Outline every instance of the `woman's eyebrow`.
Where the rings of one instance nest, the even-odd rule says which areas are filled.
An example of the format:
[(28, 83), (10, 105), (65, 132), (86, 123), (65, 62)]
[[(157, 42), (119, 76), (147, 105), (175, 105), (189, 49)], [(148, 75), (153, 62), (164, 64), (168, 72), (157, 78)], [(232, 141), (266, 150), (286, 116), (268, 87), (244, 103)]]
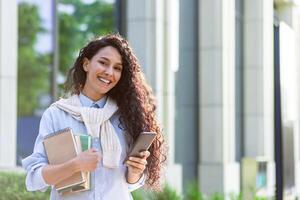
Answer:
[[(110, 59), (106, 58), (108, 57), (101, 56), (100, 58), (110, 62)], [(122, 63), (118, 63), (120, 62), (116, 63), (116, 65), (118, 65), (122, 66)]]
[(106, 60), (107, 61), (111, 61), (106, 57), (101, 56), (100, 58)]

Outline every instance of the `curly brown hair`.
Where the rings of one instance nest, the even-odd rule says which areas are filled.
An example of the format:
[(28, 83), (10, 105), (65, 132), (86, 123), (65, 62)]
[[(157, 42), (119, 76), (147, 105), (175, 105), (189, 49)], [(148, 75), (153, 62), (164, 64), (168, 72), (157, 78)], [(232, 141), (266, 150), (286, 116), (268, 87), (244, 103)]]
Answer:
[(162, 165), (166, 160), (165, 145), (161, 130), (156, 118), (156, 102), (152, 90), (145, 80), (143, 73), (135, 55), (134, 54), (127, 41), (121, 36), (117, 34), (111, 34), (94, 39), (81, 49), (77, 58), (73, 66), (69, 71), (66, 83), (65, 84), (65, 90), (73, 94), (79, 94), (83, 88), (86, 80), (86, 73), (83, 68), (84, 57), (90, 60), (102, 47), (111, 46), (117, 49), (121, 56), (123, 68), (120, 80), (115, 87), (110, 90), (107, 95), (116, 101), (119, 108), (120, 120), (121, 125), (132, 138), (134, 142), (142, 131), (148, 131), (156, 132), (157, 136), (153, 143), (149, 149), (150, 153), (151, 153), (147, 160), (148, 163), (146, 169), (146, 185), (153, 190), (159, 190)]

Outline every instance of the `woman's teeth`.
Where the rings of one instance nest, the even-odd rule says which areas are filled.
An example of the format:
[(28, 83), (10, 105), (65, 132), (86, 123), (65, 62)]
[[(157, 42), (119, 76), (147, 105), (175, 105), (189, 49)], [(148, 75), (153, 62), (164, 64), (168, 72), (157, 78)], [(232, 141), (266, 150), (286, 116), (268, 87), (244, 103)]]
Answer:
[(107, 84), (111, 83), (110, 82), (110, 81), (102, 78), (98, 78), (99, 80)]

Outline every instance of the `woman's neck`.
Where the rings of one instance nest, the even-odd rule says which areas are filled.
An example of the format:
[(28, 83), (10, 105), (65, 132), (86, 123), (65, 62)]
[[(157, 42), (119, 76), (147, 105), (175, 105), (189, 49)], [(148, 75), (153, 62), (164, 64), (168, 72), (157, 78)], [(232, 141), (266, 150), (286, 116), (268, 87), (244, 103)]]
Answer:
[(106, 95), (100, 94), (92, 94), (92, 92), (89, 92), (84, 89), (81, 91), (81, 93), (90, 99), (95, 102), (98, 101)]

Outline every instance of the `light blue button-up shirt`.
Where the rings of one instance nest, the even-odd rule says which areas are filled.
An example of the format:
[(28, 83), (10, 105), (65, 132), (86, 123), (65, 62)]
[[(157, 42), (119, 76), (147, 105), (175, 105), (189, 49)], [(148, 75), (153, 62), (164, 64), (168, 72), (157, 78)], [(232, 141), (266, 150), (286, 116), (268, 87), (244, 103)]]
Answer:
[[(145, 181), (145, 175), (135, 184), (130, 184), (126, 182), (125, 174), (127, 169), (123, 162), (125, 158), (128, 147), (123, 130), (119, 128), (120, 124), (118, 113), (115, 113), (110, 120), (116, 132), (122, 147), (122, 152), (119, 167), (112, 169), (104, 167), (101, 159), (99, 162), (97, 168), (94, 172), (91, 173), (91, 190), (67, 196), (60, 196), (53, 186), (52, 188), (50, 198), (52, 200), (127, 200), (132, 199), (130, 192), (137, 189), (143, 185)], [(67, 127), (71, 127), (73, 132), (79, 134), (87, 134), (87, 130), (83, 123), (75, 119), (67, 113), (54, 106), (50, 106), (44, 113), (41, 119), (39, 133), (35, 142), (33, 153), (22, 161), (23, 167), (27, 170), (26, 183), (27, 190), (32, 191), (46, 191), (49, 186), (44, 180), (41, 172), (43, 167), (48, 163), (43, 144), (43, 139), (49, 134)], [(102, 97), (99, 101), (95, 102), (80, 93), (79, 98), (83, 106), (90, 107), (96, 104), (101, 108), (105, 105), (107, 97)], [(100, 140), (97, 138), (92, 138), (92, 147), (99, 150), (100, 154), (102, 152)]]

